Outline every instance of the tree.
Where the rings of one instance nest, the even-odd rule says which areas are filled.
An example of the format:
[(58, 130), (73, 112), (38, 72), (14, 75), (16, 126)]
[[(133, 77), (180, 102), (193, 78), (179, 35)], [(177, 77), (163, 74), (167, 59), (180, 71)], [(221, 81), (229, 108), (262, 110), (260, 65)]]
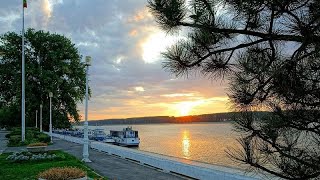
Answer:
[[(36, 31), (32, 29), (28, 29), (25, 36), (26, 84), (26, 122), (27, 126), (35, 126), (35, 111), (39, 109), (40, 104), (43, 104), (43, 128), (47, 130), (49, 122), (49, 100), (48, 96), (49, 92), (53, 92), (52, 104), (53, 106), (53, 127), (70, 127), (70, 120), (79, 121), (80, 117), (77, 108), (77, 103), (83, 100), (85, 93), (85, 65), (81, 61), (81, 57), (75, 45), (67, 38), (61, 35), (51, 33), (42, 31)], [(21, 41), (22, 37), (14, 32), (10, 32), (3, 34), (0, 38), (0, 52), (3, 52), (0, 56), (0, 106), (1, 126), (16, 126), (20, 125), (21, 113)]]
[[(162, 54), (166, 60), (162, 66), (179, 77), (194, 72), (200, 72), (211, 78), (226, 78), (229, 83), (229, 90), (228, 94), (235, 110), (240, 111), (242, 115), (236, 118), (235, 128), (243, 133), (243, 137), (239, 139), (242, 148), (228, 151), (229, 156), (242, 163), (248, 164), (252, 167), (248, 170), (261, 170), (282, 178), (291, 179), (302, 179), (319, 178), (320, 174), (320, 46), (320, 1), (312, 0), (273, 0), (265, 1), (243, 0), (149, 0), (148, 7), (161, 28), (170, 33), (177, 33), (183, 30), (188, 33), (187, 39), (179, 41)], [(268, 110), (265, 116), (257, 118), (253, 110)]]

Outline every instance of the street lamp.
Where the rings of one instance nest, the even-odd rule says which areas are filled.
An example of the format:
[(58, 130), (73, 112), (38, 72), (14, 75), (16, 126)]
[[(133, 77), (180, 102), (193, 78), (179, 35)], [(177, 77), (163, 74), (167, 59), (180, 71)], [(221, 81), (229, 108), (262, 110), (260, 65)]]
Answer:
[(40, 132), (42, 132), (42, 110), (43, 106), (44, 105), (40, 104)]
[(49, 131), (51, 139), (51, 144), (53, 142), (52, 139), (52, 101), (53, 93), (51, 92), (49, 92), (50, 104), (50, 118)]
[(91, 162), (91, 160), (89, 158), (89, 147), (88, 130), (88, 73), (89, 67), (91, 64), (91, 58), (90, 56), (86, 56), (85, 58), (86, 72), (86, 89), (85, 106), (85, 114), (84, 131), (84, 136), (83, 153), (83, 157), (82, 161), (87, 162)]

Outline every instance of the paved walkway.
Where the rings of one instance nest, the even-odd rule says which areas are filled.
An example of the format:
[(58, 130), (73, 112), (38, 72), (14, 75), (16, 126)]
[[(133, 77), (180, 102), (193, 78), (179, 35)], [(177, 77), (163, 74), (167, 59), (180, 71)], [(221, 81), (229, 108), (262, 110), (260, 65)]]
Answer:
[[(96, 172), (113, 180), (128, 180), (126, 179), (135, 180), (145, 180), (149, 179), (156, 180), (180, 180), (185, 178), (178, 176), (173, 174), (167, 173), (133, 162), (114, 156), (106, 154), (107, 153), (100, 152), (90, 149), (89, 151), (91, 163), (87, 163), (89, 167), (93, 168)], [(79, 159), (83, 158), (82, 157), (82, 145), (69, 142), (60, 139), (54, 138), (54, 144), (49, 146), (48, 145), (48, 149), (59, 149), (69, 153), (75, 156)], [(9, 152), (22, 151), (27, 149), (24, 147), (13, 148), (11, 147), (5, 147), (5, 143), (2, 143), (5, 138), (4, 135), (7, 134), (0, 130), (0, 151)]]
[(7, 131), (0, 130), (0, 153), (1, 155), (3, 151), (4, 152), (6, 149), (7, 139), (6, 141), (5, 135), (9, 132)]

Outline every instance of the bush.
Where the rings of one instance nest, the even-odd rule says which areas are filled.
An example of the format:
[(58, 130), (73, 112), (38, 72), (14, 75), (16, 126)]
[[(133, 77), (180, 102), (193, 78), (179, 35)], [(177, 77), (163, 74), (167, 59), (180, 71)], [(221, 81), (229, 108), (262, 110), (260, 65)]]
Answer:
[(47, 143), (51, 142), (51, 139), (49, 135), (42, 133), (40, 133), (37, 137), (37, 138), (40, 142)]
[(39, 128), (33, 127), (27, 127), (27, 130), (39, 132)]
[(11, 135), (8, 142), (8, 146), (20, 146), (21, 144), (21, 135)]
[(72, 179), (81, 178), (86, 176), (86, 173), (82, 170), (78, 168), (68, 167), (61, 168), (59, 167), (57, 168), (52, 168), (40, 173), (38, 176), (38, 178), (40, 178), (50, 180), (68, 180)]
[(11, 134), (16, 134), (16, 133), (20, 134), (21, 132), (21, 128), (12, 128), (11, 130)]
[(31, 140), (29, 139), (34, 139), (35, 138), (34, 133), (35, 132), (30, 131), (26, 131), (26, 134), (25, 135), (26, 139)]
[(40, 142), (45, 143), (50, 143), (51, 139), (48, 135), (41, 132), (36, 128), (27, 128), (26, 131), (26, 138), (25, 142), (21, 142), (21, 128), (12, 128), (12, 131), (8, 134), (5, 137), (9, 139), (8, 144), (8, 146), (20, 146), (27, 145), (27, 144)]
[(8, 134), (13, 135), (21, 135), (21, 129), (20, 131), (16, 130), (12, 131)]

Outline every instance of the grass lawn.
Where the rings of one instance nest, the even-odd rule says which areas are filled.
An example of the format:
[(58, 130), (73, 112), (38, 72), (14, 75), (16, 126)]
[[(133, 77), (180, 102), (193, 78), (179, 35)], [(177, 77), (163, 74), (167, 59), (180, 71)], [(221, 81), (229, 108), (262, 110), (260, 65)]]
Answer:
[(23, 180), (32, 179), (37, 179), (37, 175), (41, 172), (50, 168), (55, 167), (77, 167), (82, 169), (87, 172), (88, 177), (96, 179), (107, 179), (100, 176), (96, 174), (93, 170), (77, 159), (73, 156), (64, 152), (60, 151), (54, 151), (56, 155), (62, 155), (66, 157), (62, 160), (47, 160), (35, 161), (15, 162), (11, 162), (7, 160), (6, 159), (7, 156), (11, 154), (7, 153), (0, 155), (0, 179), (3, 180), (16, 180), (25, 179)]

